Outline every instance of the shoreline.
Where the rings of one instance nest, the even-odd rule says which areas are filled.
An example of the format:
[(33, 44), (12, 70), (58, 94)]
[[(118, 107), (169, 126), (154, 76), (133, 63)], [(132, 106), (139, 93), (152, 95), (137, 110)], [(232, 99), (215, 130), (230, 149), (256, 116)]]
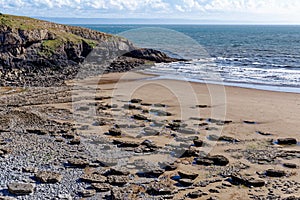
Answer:
[(220, 82), (205, 80), (201, 80), (185, 78), (185, 77), (180, 78), (176, 78), (176, 76), (173, 77), (168, 75), (162, 75), (158, 73), (152, 72), (154, 73), (148, 72), (139, 72), (141, 73), (155, 76), (157, 80), (161, 79), (172, 80), (185, 81), (203, 84), (209, 84), (225, 86), (230, 87), (236, 87), (241, 88), (258, 90), (275, 92), (290, 93), (300, 94), (300, 90), (298, 87), (286, 86), (267, 85), (261, 84), (255, 84), (240, 82)]

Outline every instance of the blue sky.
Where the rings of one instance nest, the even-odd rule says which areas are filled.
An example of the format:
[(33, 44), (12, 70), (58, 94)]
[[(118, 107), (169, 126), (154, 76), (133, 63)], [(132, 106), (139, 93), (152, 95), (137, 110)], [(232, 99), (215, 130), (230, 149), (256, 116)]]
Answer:
[(17, 15), (48, 17), (61, 17), (94, 18), (152, 18), (191, 19), (211, 21), (234, 22), (275, 23), (300, 24), (300, 0), (0, 0), (0, 12)]

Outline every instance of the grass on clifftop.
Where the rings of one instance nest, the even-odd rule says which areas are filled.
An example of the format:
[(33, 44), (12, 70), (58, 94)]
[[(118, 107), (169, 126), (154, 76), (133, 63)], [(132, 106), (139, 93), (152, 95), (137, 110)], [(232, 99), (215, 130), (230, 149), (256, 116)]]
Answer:
[[(84, 42), (92, 48), (96, 47), (99, 41), (84, 38), (75, 34), (76, 30), (81, 31), (87, 31), (87, 29), (57, 24), (45, 21), (21, 16), (17, 16), (2, 14), (0, 12), (0, 29), (4, 27), (8, 28), (8, 30), (13, 30), (17, 31), (21, 30), (26, 31), (33, 31), (46, 30), (54, 35), (54, 40), (46, 40), (42, 41), (42, 52), (39, 53), (44, 56), (49, 56), (53, 54), (57, 49), (61, 47), (67, 43), (75, 45), (80, 44)], [(103, 37), (109, 38), (113, 36), (112, 35), (101, 33), (100, 32), (96, 34), (103, 34)], [(72, 29), (73, 33), (70, 31)]]

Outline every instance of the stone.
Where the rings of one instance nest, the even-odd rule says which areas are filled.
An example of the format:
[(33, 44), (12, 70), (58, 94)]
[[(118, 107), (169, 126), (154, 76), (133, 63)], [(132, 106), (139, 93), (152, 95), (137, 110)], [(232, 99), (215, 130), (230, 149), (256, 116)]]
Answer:
[(194, 182), (190, 179), (179, 179), (178, 182), (179, 184), (185, 187), (187, 187), (193, 185)]
[(123, 167), (113, 167), (109, 169), (105, 174), (107, 176), (111, 175), (124, 176), (124, 175), (126, 176), (130, 174), (130, 173), (127, 168)]
[(158, 196), (159, 195), (171, 195), (174, 191), (173, 187), (166, 185), (162, 183), (157, 182), (154, 182), (150, 183), (147, 187), (146, 192), (150, 195)]
[(202, 147), (204, 143), (203, 140), (198, 139), (194, 139), (193, 142), (196, 147)]
[(107, 158), (99, 158), (95, 160), (95, 162), (101, 164), (99, 165), (103, 167), (107, 167), (116, 166), (118, 164), (118, 160), (117, 159)]
[(106, 192), (110, 190), (111, 188), (111, 186), (109, 184), (105, 183), (92, 183), (91, 186), (98, 192)]
[(147, 127), (143, 129), (143, 135), (148, 136), (155, 136), (159, 135), (159, 131), (156, 130), (152, 128), (148, 127)]
[(142, 170), (143, 171), (137, 172), (138, 177), (139, 176), (142, 177), (153, 178), (157, 178), (164, 173), (164, 170), (160, 168), (154, 167), (147, 167)]
[(253, 187), (261, 187), (265, 186), (265, 181), (261, 179), (259, 179), (249, 178), (251, 179), (247, 179), (245, 183), (246, 183), (246, 186)]
[(201, 190), (197, 190), (199, 191), (194, 191), (187, 194), (187, 198), (188, 197), (192, 199), (196, 199), (202, 197), (202, 193), (203, 194)]
[(150, 113), (151, 113), (157, 116), (172, 116), (172, 113), (166, 111), (155, 109), (150, 109)]
[(107, 178), (101, 174), (97, 172), (92, 172), (94, 173), (86, 173), (81, 177), (81, 181), (91, 183), (105, 183), (107, 180)]
[(268, 169), (265, 174), (266, 176), (273, 177), (283, 177), (287, 175), (285, 171), (282, 170)]
[(111, 128), (110, 130), (109, 128), (108, 134), (112, 136), (121, 136), (122, 135), (122, 131), (119, 129), (115, 128)]
[(195, 130), (190, 128), (185, 128), (181, 127), (176, 130), (176, 131), (183, 134), (193, 134), (198, 135), (199, 133), (199, 132)]
[(297, 168), (297, 165), (293, 163), (284, 163), (283, 166), (288, 168), (295, 169)]
[(180, 158), (191, 157), (195, 157), (199, 156), (199, 152), (198, 151), (196, 148), (190, 148), (186, 150), (185, 150), (180, 157)]
[(21, 183), (13, 182), (15, 183), (11, 183), (7, 185), (8, 189), (8, 190), (11, 194), (18, 195), (28, 195), (34, 192), (34, 190), (35, 186), (33, 184), (27, 183)]
[(136, 142), (130, 141), (129, 141), (113, 140), (113, 144), (117, 145), (117, 147), (122, 148), (132, 147), (134, 148), (140, 146), (140, 144)]
[(137, 115), (133, 115), (132, 118), (138, 120), (144, 121), (148, 121), (148, 118), (146, 116), (139, 114), (135, 114)]
[(80, 137), (76, 136), (78, 137), (74, 137), (69, 143), (71, 145), (79, 145), (81, 142)]
[(281, 138), (277, 140), (277, 143), (280, 145), (293, 145), (297, 144), (297, 140), (294, 138)]
[(131, 99), (130, 102), (133, 103), (141, 103), (142, 101), (142, 99)]
[(199, 174), (191, 172), (178, 171), (178, 175), (182, 178), (191, 179), (193, 180), (197, 178)]
[(216, 155), (210, 156), (212, 155), (206, 155), (208, 156), (201, 157), (196, 160), (197, 165), (198, 164), (205, 165), (211, 165), (211, 164), (219, 166), (225, 166), (230, 163), (229, 162), (229, 161), (225, 156), (221, 155)]
[(129, 177), (127, 176), (108, 176), (107, 180), (109, 184), (118, 186), (122, 186), (128, 183), (129, 181)]
[(60, 173), (48, 171), (40, 171), (35, 174), (35, 178), (42, 183), (54, 183), (61, 182), (61, 181), (63, 177)]
[(96, 190), (92, 189), (87, 189), (89, 190), (84, 190), (80, 192), (80, 195), (85, 198), (90, 197), (92, 197), (96, 195)]
[(220, 193), (220, 191), (216, 189), (209, 189), (209, 192), (212, 193)]
[(69, 158), (68, 163), (70, 167), (79, 168), (84, 168), (88, 166), (89, 166), (89, 161), (83, 159), (79, 159), (75, 158), (74, 159), (70, 159)]
[(46, 131), (37, 129), (27, 129), (26, 131), (31, 134), (41, 135), (45, 135), (48, 133)]

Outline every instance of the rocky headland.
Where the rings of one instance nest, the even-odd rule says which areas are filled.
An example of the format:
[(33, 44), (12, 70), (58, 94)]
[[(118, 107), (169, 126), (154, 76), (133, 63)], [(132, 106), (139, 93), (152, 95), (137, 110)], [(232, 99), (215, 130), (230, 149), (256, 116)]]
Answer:
[[(160, 51), (149, 49), (140, 49), (124, 38), (84, 28), (62, 25), (30, 18), (24, 17), (0, 14), (0, 77), (2, 86), (45, 86), (62, 85), (65, 80), (69, 80), (75, 77), (88, 56), (93, 51), (103, 55), (97, 64), (97, 68), (92, 69), (96, 73), (120, 72), (128, 71), (136, 67), (153, 62), (169, 62), (176, 61)], [(104, 61), (109, 62), (109, 66), (103, 65)]]

